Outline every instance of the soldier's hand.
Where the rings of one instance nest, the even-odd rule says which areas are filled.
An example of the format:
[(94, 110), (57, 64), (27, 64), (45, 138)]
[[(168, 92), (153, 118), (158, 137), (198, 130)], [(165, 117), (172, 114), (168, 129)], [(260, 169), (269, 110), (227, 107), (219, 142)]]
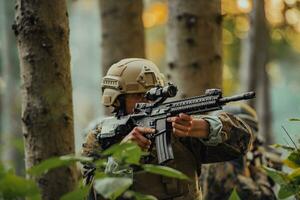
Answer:
[(121, 142), (122, 143), (130, 141), (136, 142), (142, 149), (147, 150), (150, 148), (151, 142), (151, 141), (144, 136), (147, 134), (151, 134), (155, 133), (155, 129), (143, 127), (135, 127), (126, 137), (125, 136)]
[(175, 135), (179, 137), (195, 137), (204, 138), (208, 137), (209, 129), (209, 124), (203, 119), (195, 119), (191, 116), (183, 113), (181, 113), (177, 116), (168, 118), (167, 121), (172, 123), (173, 133)]

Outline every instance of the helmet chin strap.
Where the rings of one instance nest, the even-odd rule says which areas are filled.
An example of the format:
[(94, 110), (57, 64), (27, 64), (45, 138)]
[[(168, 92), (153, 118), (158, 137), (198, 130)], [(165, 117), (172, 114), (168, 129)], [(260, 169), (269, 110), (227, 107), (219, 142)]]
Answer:
[(114, 108), (115, 109), (111, 112), (116, 114), (114, 115), (118, 118), (122, 116), (123, 116), (127, 115), (126, 110), (126, 108), (125, 95), (119, 95), (116, 100), (113, 106)]

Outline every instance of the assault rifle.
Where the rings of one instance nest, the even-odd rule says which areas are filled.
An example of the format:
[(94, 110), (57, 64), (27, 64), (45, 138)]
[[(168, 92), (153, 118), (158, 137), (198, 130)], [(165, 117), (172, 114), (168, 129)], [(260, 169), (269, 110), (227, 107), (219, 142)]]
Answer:
[(101, 132), (98, 136), (98, 139), (104, 149), (118, 142), (123, 138), (136, 126), (155, 128), (156, 133), (145, 136), (155, 142), (159, 165), (175, 158), (174, 157), (171, 142), (171, 123), (167, 122), (168, 117), (176, 116), (181, 113), (185, 113), (189, 115), (198, 114), (203, 114), (212, 111), (221, 110), (224, 105), (229, 102), (249, 99), (254, 98), (255, 94), (254, 92), (249, 92), (229, 97), (222, 97), (222, 91), (219, 89), (210, 89), (206, 90), (205, 94), (201, 96), (197, 96), (180, 100), (165, 102), (169, 97), (174, 97), (177, 92), (177, 87), (169, 83), (168, 86), (162, 87), (156, 87), (149, 90), (145, 96), (148, 100), (155, 101), (152, 103), (137, 103), (135, 107), (134, 114), (118, 117), (110, 117), (103, 120)]

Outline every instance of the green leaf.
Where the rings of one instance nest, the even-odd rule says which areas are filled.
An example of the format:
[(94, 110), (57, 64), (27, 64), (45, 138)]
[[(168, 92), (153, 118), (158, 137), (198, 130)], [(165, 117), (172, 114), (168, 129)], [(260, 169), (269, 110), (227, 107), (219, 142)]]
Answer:
[(287, 184), (288, 180), (288, 179), (287, 175), (280, 171), (278, 171), (272, 168), (266, 167), (264, 166), (263, 168), (266, 172), (268, 176), (272, 178), (275, 182), (281, 185), (286, 184)]
[(81, 200), (86, 198), (87, 197), (90, 190), (90, 186), (82, 186), (78, 188), (73, 191), (66, 194), (61, 197), (61, 200)]
[(124, 197), (126, 197), (126, 199), (144, 200), (158, 200), (155, 196), (149, 195), (145, 195), (137, 192), (131, 191), (127, 191), (124, 193)]
[(123, 161), (126, 163), (130, 164), (134, 164), (139, 165), (139, 163), (141, 156), (146, 155), (148, 154), (144, 152), (143, 152), (140, 147), (136, 144), (132, 142), (128, 142), (128, 143), (117, 144), (104, 151), (102, 154), (105, 155), (109, 156), (110, 155), (114, 157), (114, 159), (121, 161)]
[(179, 171), (169, 167), (165, 166), (161, 166), (149, 164), (146, 164), (142, 166), (146, 172), (152, 173), (174, 178), (186, 180), (190, 180), (189, 179), (186, 175)]
[(286, 185), (281, 185), (280, 189), (278, 193), (278, 197), (281, 199), (284, 199), (296, 194), (297, 193), (299, 189), (296, 185), (290, 184), (284, 184)]
[(129, 143), (129, 142), (127, 143), (117, 144), (113, 145), (109, 148), (103, 151), (102, 154), (102, 155), (106, 155), (109, 156), (114, 154), (115, 153), (123, 151), (125, 149), (130, 147), (134, 145), (134, 143)]
[(83, 162), (91, 162), (92, 160), (93, 159), (89, 157), (77, 156), (70, 155), (66, 155), (64, 156), (58, 157), (54, 157), (43, 161), (37, 165), (34, 166), (28, 170), (28, 172), (30, 175), (39, 176), (47, 172), (52, 169), (64, 166), (67, 166), (72, 164), (78, 161)]
[(290, 118), (289, 121), (299, 121), (300, 123), (300, 118)]
[(100, 160), (96, 160), (94, 163), (97, 169), (98, 168), (105, 168), (107, 164), (107, 159), (98, 159)]
[(298, 151), (294, 151), (292, 152), (291, 152), (287, 158), (287, 159), (293, 163), (295, 163), (293, 164), (297, 167), (300, 167), (300, 152)]
[(94, 186), (95, 190), (105, 198), (110, 199), (115, 199), (125, 192), (132, 184), (132, 179), (128, 178), (118, 177), (120, 178), (112, 177), (105, 177), (107, 178), (97, 179), (94, 182)]
[(296, 177), (299, 177), (300, 175), (300, 168), (298, 168), (294, 170), (288, 175), (290, 179), (292, 179)]
[(236, 190), (236, 188), (234, 188), (228, 200), (241, 200)]
[(0, 190), (1, 192), (0, 195), (1, 198), (1, 194), (4, 199), (16, 199), (22, 197), (30, 197), (30, 199), (34, 199), (37, 200), (41, 199), (40, 192), (39, 194), (39, 189), (33, 180), (28, 180), (22, 177), (17, 176), (11, 173), (7, 173), (1, 180), (0, 178)]

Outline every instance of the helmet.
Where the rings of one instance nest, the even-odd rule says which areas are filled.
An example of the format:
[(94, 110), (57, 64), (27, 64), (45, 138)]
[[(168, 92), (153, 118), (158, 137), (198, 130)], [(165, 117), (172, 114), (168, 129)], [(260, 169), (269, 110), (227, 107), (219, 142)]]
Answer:
[(237, 104), (233, 104), (225, 106), (223, 108), (224, 111), (232, 114), (242, 119), (245, 123), (252, 128), (255, 133), (258, 131), (258, 121), (256, 111), (251, 107), (249, 105), (240, 103), (235, 103)]
[(164, 86), (164, 76), (160, 72), (158, 68), (154, 63), (149, 60), (138, 58), (127, 58), (119, 61), (111, 66), (106, 75), (103, 79), (101, 85), (103, 95), (102, 96), (102, 101), (103, 105), (108, 106), (112, 106), (116, 100), (119, 95), (123, 94), (144, 93), (150, 89), (156, 86)]

